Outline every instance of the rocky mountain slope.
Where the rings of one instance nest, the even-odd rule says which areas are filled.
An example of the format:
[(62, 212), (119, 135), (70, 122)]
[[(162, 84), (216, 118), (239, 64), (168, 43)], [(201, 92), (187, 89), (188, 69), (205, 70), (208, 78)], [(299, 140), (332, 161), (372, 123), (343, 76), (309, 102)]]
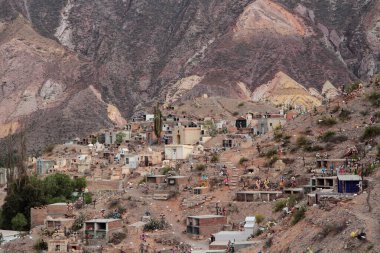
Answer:
[[(359, 78), (365, 79), (379, 70), (379, 2), (375, 0), (344, 1), (326, 0), (322, 1), (298, 0), (287, 1), (277, 0), (213, 0), (207, 1), (173, 0), (169, 1), (97, 0), (90, 1), (78, 0), (0, 0), (0, 79), (2, 86), (0, 100), (0, 124), (17, 126), (24, 117), (33, 118), (31, 133), (43, 128), (51, 133), (50, 137), (40, 137), (38, 143), (55, 142), (77, 134), (78, 130), (87, 133), (109, 125), (116, 119), (108, 117), (109, 106), (120, 111), (122, 117), (128, 117), (136, 111), (148, 107), (156, 100), (169, 100), (172, 96), (186, 100), (204, 93), (215, 95), (249, 99), (248, 95), (256, 88), (270, 81), (280, 70), (308, 89), (312, 87), (321, 93), (324, 82), (329, 81), (337, 87)], [(61, 113), (63, 108), (75, 114), (65, 118)], [(93, 88), (101, 93), (102, 101), (96, 97)], [(176, 87), (182, 87), (178, 94)], [(85, 122), (78, 123), (78, 117)]]

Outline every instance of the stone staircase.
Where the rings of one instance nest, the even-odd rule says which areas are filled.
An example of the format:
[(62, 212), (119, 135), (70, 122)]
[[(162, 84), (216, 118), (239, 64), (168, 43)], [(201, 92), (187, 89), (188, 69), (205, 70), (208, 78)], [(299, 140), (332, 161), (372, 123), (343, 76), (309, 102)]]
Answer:
[(237, 189), (240, 178), (240, 176), (243, 174), (243, 170), (236, 167), (233, 163), (228, 161), (224, 158), (222, 158), (221, 161), (221, 163), (225, 165), (227, 167), (227, 171), (229, 175), (230, 179), (229, 188), (232, 190)]

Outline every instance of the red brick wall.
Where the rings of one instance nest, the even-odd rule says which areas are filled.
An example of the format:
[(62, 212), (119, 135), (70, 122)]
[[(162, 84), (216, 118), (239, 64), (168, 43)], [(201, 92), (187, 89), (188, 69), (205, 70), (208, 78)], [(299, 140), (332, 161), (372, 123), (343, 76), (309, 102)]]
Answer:
[(47, 214), (52, 217), (55, 218), (64, 217), (67, 212), (67, 205), (65, 204), (61, 204), (63, 205), (48, 205), (47, 208)]
[(108, 224), (108, 229), (110, 230), (121, 229), (122, 227), (122, 220), (116, 220), (118, 221), (113, 221), (109, 223)]
[(42, 207), (40, 208), (31, 208), (31, 228), (33, 228), (40, 225), (43, 225), (47, 215), (47, 209), (46, 207)]
[(199, 231), (201, 235), (209, 236), (210, 234), (218, 232), (222, 230), (224, 225), (227, 223), (227, 218), (225, 217), (215, 217), (217, 218), (201, 219), (199, 221)]

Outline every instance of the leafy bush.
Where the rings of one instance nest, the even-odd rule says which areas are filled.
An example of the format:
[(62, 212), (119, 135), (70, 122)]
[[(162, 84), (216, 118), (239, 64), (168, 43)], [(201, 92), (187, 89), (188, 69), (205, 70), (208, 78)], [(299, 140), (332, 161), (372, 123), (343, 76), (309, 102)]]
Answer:
[(325, 117), (323, 117), (317, 121), (317, 125), (318, 124), (322, 126), (332, 126), (336, 124), (337, 122), (334, 118), (323, 116)]
[(283, 211), (281, 210), (287, 206), (287, 199), (278, 199), (280, 200), (276, 200), (274, 203), (273, 207), (273, 211), (276, 212)]
[(233, 112), (232, 115), (234, 116), (238, 116), (239, 114), (239, 112)]
[(305, 136), (301, 135), (303, 136), (299, 136), (296, 140), (296, 143), (298, 147), (302, 147), (303, 146), (308, 145), (310, 144), (310, 140)]
[(360, 82), (354, 82), (356, 83), (352, 83), (346, 86), (345, 87), (345, 91), (349, 94), (358, 89), (359, 89), (359, 86)]
[(213, 154), (211, 158), (211, 162), (213, 163), (217, 163), (219, 160), (219, 155), (217, 154)]
[(244, 106), (244, 102), (242, 102), (238, 104), (238, 107), (240, 107)]
[(162, 230), (166, 228), (168, 224), (167, 225), (166, 221), (157, 219), (150, 219), (144, 226), (144, 231), (151, 231), (158, 230)]
[(255, 214), (256, 223), (259, 224), (265, 219), (265, 216), (261, 214), (257, 214), (256, 216)]
[(277, 154), (277, 150), (274, 148), (275, 149), (271, 149), (266, 152), (265, 155), (267, 158), (270, 158)]
[(165, 167), (161, 169), (161, 174), (164, 175), (169, 174), (167, 173), (171, 171), (174, 169), (168, 166)]
[(375, 91), (371, 92), (371, 93), (367, 95), (367, 99), (369, 100), (372, 105), (372, 106), (379, 107), (380, 105), (380, 93)]
[(270, 167), (270, 168), (280, 159), (276, 156), (272, 156), (269, 160), (265, 165), (266, 167)]
[(77, 231), (81, 229), (82, 228), (83, 228), (85, 220), (86, 220), (86, 217), (82, 212), (75, 220), (71, 228), (73, 231)]
[(85, 204), (91, 204), (93, 200), (92, 198), (92, 194), (90, 193), (85, 193), (84, 196), (84, 200)]
[(330, 142), (332, 138), (336, 135), (336, 133), (332, 131), (328, 131), (326, 132), (318, 138), (322, 141), (325, 142)]
[(244, 157), (241, 157), (239, 161), (239, 164), (242, 165), (246, 162), (249, 161), (248, 158)]
[(290, 208), (294, 207), (297, 203), (299, 201), (302, 199), (302, 195), (300, 194), (292, 194), (292, 196), (291, 194), (287, 200), (287, 206)]
[(205, 171), (207, 167), (205, 164), (197, 164), (195, 167), (196, 171)]
[(21, 213), (17, 213), (17, 215), (16, 216), (12, 218), (11, 222), (12, 226), (12, 229), (17, 231), (21, 231), (25, 230), (28, 224), (28, 222), (24, 215)]
[(377, 125), (372, 125), (374, 126), (369, 126), (365, 128), (363, 135), (361, 137), (362, 141), (363, 140), (374, 138), (378, 136), (379, 134), (380, 136), (380, 127)]
[(347, 110), (343, 109), (342, 109), (339, 115), (338, 114), (338, 118), (342, 121), (345, 121), (350, 119), (351, 118), (350, 114), (351, 116), (351, 112)]
[(72, 179), (67, 175), (61, 173), (58, 173), (47, 176), (44, 180), (33, 176), (25, 176), (20, 178), (9, 186), (9, 194), (5, 197), (5, 202), (2, 208), (1, 217), (2, 222), (1, 227), (4, 229), (12, 229), (11, 219), (21, 212), (27, 220), (27, 224), (26, 228), (28, 228), (30, 224), (30, 209), (33, 207), (60, 202), (72, 201), (76, 199), (73, 196), (73, 192), (83, 189), (86, 185), (86, 181), (82, 179)]
[(340, 233), (346, 229), (347, 225), (345, 221), (341, 221), (343, 222), (330, 223), (326, 224), (323, 228), (321, 232), (318, 234), (321, 239), (325, 238), (329, 235), (336, 235)]
[(298, 208), (294, 214), (293, 213), (292, 225), (294, 225), (298, 223), (300, 221), (305, 217), (306, 208), (307, 207), (303, 206), (299, 208)]

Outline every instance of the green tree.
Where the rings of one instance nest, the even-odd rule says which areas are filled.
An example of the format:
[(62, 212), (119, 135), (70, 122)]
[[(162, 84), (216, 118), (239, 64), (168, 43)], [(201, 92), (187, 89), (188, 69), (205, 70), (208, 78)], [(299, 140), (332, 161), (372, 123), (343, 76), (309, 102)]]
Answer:
[(82, 191), (82, 189), (86, 188), (87, 184), (85, 177), (80, 177), (82, 178), (77, 178), (73, 179), (73, 186), (76, 191)]
[(157, 106), (154, 109), (154, 132), (157, 138), (159, 144), (160, 142), (160, 140), (162, 128), (162, 124), (163, 120), (162, 118), (162, 114), (159, 108), (159, 104), (157, 102)]
[(123, 132), (120, 132), (116, 134), (116, 144), (121, 144), (126, 136), (127, 135)]
[(11, 221), (12, 227), (12, 229), (17, 231), (21, 231), (25, 230), (28, 224), (28, 222), (24, 215), (21, 213), (17, 213), (17, 215), (13, 217)]

